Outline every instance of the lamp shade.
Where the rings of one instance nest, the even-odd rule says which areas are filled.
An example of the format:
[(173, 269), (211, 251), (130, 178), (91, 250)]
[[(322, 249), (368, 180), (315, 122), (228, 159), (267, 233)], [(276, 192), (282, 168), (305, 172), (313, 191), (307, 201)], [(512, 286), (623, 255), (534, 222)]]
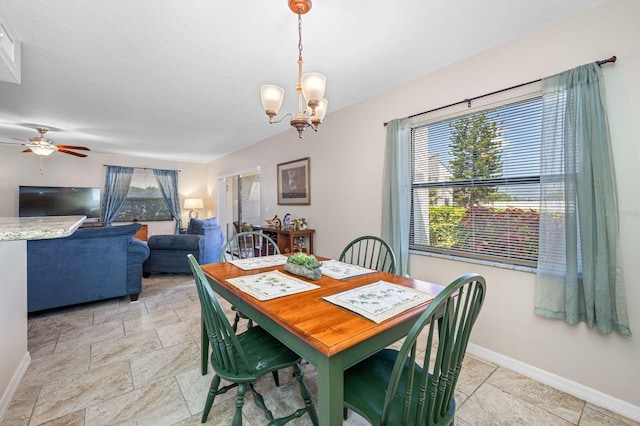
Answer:
[(262, 85), (261, 88), (261, 98), (263, 106), (268, 115), (270, 112), (274, 115), (276, 115), (282, 105), (284, 96), (284, 89), (281, 87), (273, 85)]
[(191, 198), (186, 198), (184, 202), (184, 208), (187, 209), (202, 209), (203, 207), (203, 200), (198, 198), (199, 199)]
[(307, 73), (302, 76), (301, 80), (303, 96), (308, 103), (311, 100), (321, 100), (324, 96), (325, 89), (326, 85), (326, 78), (324, 75), (317, 73)]
[[(315, 112), (315, 118), (319, 119), (320, 121), (323, 120), (325, 115), (326, 115), (327, 109), (328, 101), (326, 98), (322, 98), (317, 106), (316, 105)], [(311, 108), (306, 109), (307, 110), (310, 116), (312, 112)]]

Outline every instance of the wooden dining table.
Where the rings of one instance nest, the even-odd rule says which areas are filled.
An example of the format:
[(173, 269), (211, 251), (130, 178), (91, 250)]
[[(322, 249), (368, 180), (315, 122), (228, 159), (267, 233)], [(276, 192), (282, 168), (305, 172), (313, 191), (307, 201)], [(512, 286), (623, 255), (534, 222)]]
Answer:
[(283, 266), (249, 270), (244, 270), (227, 262), (201, 266), (213, 290), (303, 358), (316, 367), (318, 384), (318, 412), (321, 425), (342, 425), (343, 401), (343, 374), (344, 370), (406, 336), (417, 318), (426, 308), (430, 302), (414, 307), (380, 323), (377, 323), (327, 301), (322, 298), (382, 280), (436, 295), (442, 290), (444, 286), (383, 272), (376, 272), (338, 281), (323, 274), (320, 280), (308, 281), (320, 287), (313, 290), (265, 301), (258, 300), (229, 283), (228, 279), (274, 270), (284, 271)]

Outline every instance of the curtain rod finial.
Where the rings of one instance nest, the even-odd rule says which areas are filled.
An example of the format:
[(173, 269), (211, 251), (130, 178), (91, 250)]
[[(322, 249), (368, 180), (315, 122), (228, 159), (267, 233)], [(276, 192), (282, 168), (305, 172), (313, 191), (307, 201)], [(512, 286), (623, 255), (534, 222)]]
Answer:
[(617, 61), (617, 57), (614, 55), (609, 58), (604, 60), (597, 61), (596, 63), (600, 66), (607, 63), (614, 63)]

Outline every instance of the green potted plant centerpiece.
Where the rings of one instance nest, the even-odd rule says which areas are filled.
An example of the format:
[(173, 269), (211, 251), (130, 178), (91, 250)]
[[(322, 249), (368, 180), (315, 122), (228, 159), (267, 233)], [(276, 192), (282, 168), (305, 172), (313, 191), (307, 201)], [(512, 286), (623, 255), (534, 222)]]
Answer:
[(321, 278), (321, 273), (320, 268), (321, 264), (313, 255), (309, 255), (301, 252), (288, 257), (287, 261), (284, 266), (284, 270), (293, 274), (307, 278), (311, 280), (317, 280)]

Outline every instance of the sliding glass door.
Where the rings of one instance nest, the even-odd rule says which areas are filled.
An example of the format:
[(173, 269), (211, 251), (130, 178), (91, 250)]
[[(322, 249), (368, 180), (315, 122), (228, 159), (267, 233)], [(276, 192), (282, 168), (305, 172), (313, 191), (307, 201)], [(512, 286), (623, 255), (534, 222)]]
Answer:
[(260, 225), (261, 221), (260, 212), (260, 170), (249, 171), (227, 176), (220, 179), (219, 184), (219, 204), (221, 207), (220, 218), (221, 224), (226, 231), (228, 237), (244, 230), (250, 230), (252, 225)]

